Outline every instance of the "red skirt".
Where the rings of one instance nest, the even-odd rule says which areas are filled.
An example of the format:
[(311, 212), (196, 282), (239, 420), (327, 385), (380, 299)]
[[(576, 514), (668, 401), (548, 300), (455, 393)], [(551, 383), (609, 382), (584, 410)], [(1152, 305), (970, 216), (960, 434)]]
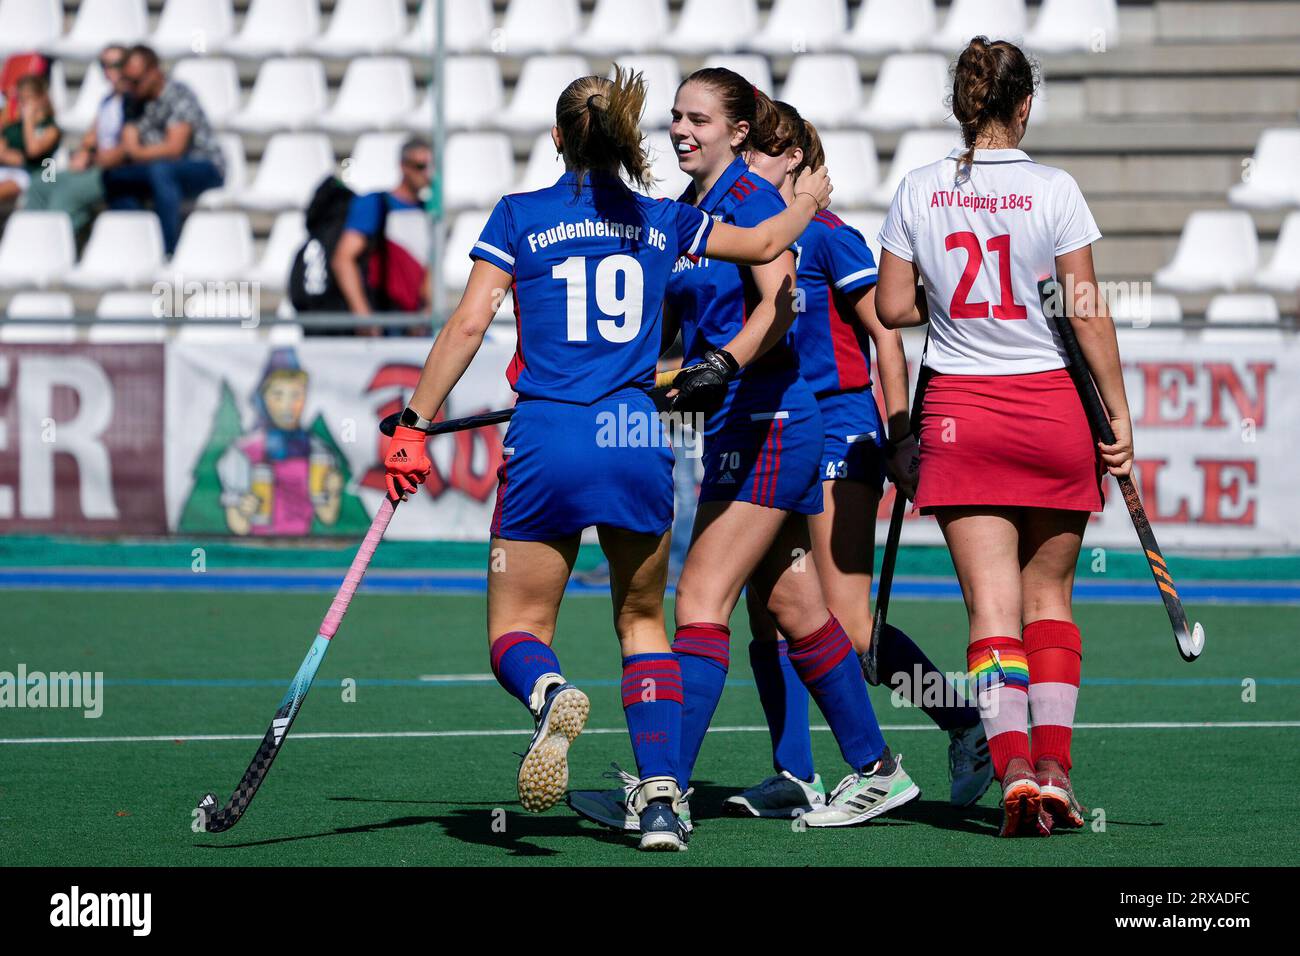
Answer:
[(926, 388), (921, 415), (921, 457), (916, 505), (924, 515), (943, 507), (978, 506), (1029, 507), (1091, 512), (1102, 510), (1101, 462), (1080, 398), (1066, 369), (1027, 374), (999, 376), (934, 374)]

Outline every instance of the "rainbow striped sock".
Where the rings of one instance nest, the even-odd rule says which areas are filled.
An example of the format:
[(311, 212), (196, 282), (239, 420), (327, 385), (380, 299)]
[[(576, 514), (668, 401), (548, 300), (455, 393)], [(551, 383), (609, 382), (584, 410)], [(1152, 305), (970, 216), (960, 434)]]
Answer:
[(994, 765), (996, 777), (1002, 779), (1011, 760), (1018, 757), (1029, 760), (1028, 709), (1029, 669), (1023, 644), (1017, 637), (997, 636), (973, 641), (968, 648), (968, 675), (976, 697)]

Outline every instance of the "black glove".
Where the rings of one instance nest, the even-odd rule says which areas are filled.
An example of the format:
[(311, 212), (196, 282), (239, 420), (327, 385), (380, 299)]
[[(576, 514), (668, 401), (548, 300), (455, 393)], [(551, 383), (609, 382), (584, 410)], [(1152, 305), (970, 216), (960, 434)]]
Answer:
[(726, 397), (729, 381), (739, 372), (739, 365), (729, 353), (721, 348), (706, 352), (700, 364), (684, 369), (672, 383), (678, 391), (670, 407), (671, 412), (697, 412), (708, 414), (720, 408)]

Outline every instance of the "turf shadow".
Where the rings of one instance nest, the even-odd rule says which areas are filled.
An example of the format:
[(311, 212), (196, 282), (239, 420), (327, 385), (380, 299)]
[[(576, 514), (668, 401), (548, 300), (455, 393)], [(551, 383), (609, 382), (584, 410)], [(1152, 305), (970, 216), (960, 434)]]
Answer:
[(459, 841), (506, 851), (511, 857), (547, 857), (560, 855), (562, 851), (528, 842), (533, 839), (577, 838), (585, 840), (595, 839), (605, 843), (627, 846), (629, 842), (627, 835), (586, 821), (562, 806), (559, 814), (534, 815), (516, 810), (508, 811), (503, 818), (483, 811), (462, 809), (434, 819), (441, 825), (446, 835)]
[(438, 822), (440, 818), (425, 816), (410, 816), (395, 818), (384, 822), (336, 828), (323, 832), (270, 838), (239, 843), (194, 843), (195, 848), (214, 850), (225, 850), (274, 845), (307, 840), (350, 835), (403, 827), (418, 826)]

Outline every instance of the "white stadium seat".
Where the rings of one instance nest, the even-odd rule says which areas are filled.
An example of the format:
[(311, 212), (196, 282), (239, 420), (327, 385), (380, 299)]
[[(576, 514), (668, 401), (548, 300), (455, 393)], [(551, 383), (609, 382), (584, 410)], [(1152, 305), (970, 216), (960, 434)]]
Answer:
[(159, 18), (157, 27), (149, 39), (149, 44), (163, 57), (175, 57), (214, 52), (224, 46), (233, 34), (233, 13), (231, 0), (166, 0)]
[(269, 289), (282, 292), (287, 285), (290, 268), (299, 248), (308, 240), (304, 215), (299, 211), (285, 211), (276, 217), (264, 249), (256, 265), (249, 273), (250, 279)]
[(76, 342), (77, 330), (75, 325), (57, 320), (71, 318), (76, 314), (71, 296), (64, 293), (29, 292), (15, 294), (5, 310), (6, 319), (20, 319), (45, 320), (40, 322), (10, 323), (0, 323), (0, 342), (7, 343), (58, 344)]
[(704, 66), (708, 68), (725, 68), (737, 73), (770, 96), (775, 94), (775, 88), (768, 59), (763, 54), (720, 54), (711, 56), (705, 61)]
[(60, 125), (63, 129), (79, 134), (94, 125), (100, 104), (110, 91), (109, 86), (97, 59), (92, 59), (88, 64), (84, 73), (71, 111), (59, 114), (58, 119)]
[(870, 203), (872, 193), (879, 184), (879, 173), (878, 160), (874, 142), (870, 134), (862, 131), (848, 130), (844, 131), (829, 131), (821, 135), (827, 167), (832, 176), (834, 186), (833, 201), (836, 205), (848, 208), (861, 206)]
[(1270, 128), (1260, 135), (1251, 163), (1249, 179), (1231, 186), (1227, 196), (1232, 204), (1249, 208), (1268, 209), (1300, 205), (1300, 128)]
[(932, 47), (947, 52), (955, 52), (965, 47), (973, 36), (983, 35), (992, 40), (1010, 40), (1021, 44), (1027, 29), (1027, 18), (1025, 0), (953, 0), (943, 27), (933, 38)]
[(514, 94), (507, 110), (499, 119), (498, 125), (504, 129), (521, 132), (533, 132), (554, 126), (556, 103), (563, 90), (575, 79), (591, 72), (586, 59), (575, 56), (534, 56), (525, 61), (515, 86)]
[(37, 287), (44, 288), (59, 282), (74, 265), (76, 250), (71, 220), (66, 213), (53, 211), (17, 211), (10, 216), (0, 236), (0, 287), (9, 288)]
[(572, 39), (580, 33), (581, 26), (578, 0), (510, 0), (501, 30), (499, 53), (515, 56), (537, 53), (551, 53), (567, 49)]
[(163, 240), (158, 218), (153, 212), (135, 211), (108, 211), (101, 214), (95, 219), (91, 234), (78, 264), (65, 275), (65, 283), (75, 288), (90, 289), (124, 288), (139, 285), (151, 285), (163, 262)]
[(96, 318), (114, 320), (160, 318), (165, 314), (162, 309), (163, 300), (152, 292), (136, 291), (111, 291), (100, 295), (95, 312)]
[(322, 178), (334, 172), (334, 157), (328, 137), (319, 133), (276, 133), (268, 141), (251, 186), (237, 197), (238, 204), (251, 209), (273, 210), (304, 207)]
[(0, 60), (13, 53), (50, 48), (62, 33), (63, 12), (61, 0), (0, 0)]
[(227, 126), (244, 132), (269, 133), (280, 130), (297, 130), (314, 127), (326, 110), (327, 85), (324, 67), (320, 60), (310, 57), (269, 58), (260, 65), (247, 105), (229, 119)]
[[(493, 126), (505, 107), (504, 83), (502, 78), (499, 59), (491, 56), (455, 56), (446, 59), (444, 69), (446, 95), (444, 100), (445, 118), (447, 129), (475, 129)], [(433, 110), (432, 89), (420, 108), (428, 108), (422, 123), (417, 128), (427, 133), (433, 127)]]
[(1192, 212), (1185, 224), (1172, 262), (1155, 273), (1154, 280), (1157, 286), (1181, 292), (1202, 292), (1220, 289), (1229, 290), (1248, 283), (1258, 270), (1258, 240), (1253, 221), (1247, 213), (1240, 211), (1212, 210)]
[(170, 74), (170, 79), (182, 82), (191, 88), (196, 95), (209, 121), (214, 127), (223, 128), (240, 107), (240, 86), (237, 69), (233, 60), (225, 58), (205, 58), (185, 58), (176, 63)]
[(549, 130), (538, 134), (534, 141), (522, 176), (514, 186), (514, 192), (530, 192), (553, 185), (564, 171), (564, 164), (555, 147)]
[(416, 107), (416, 98), (414, 80), (410, 60), (405, 57), (362, 57), (351, 61), (348, 65), (333, 107), (320, 118), (320, 126), (330, 130), (344, 132), (358, 132), (362, 130), (396, 126)]
[(368, 132), (360, 135), (354, 144), (351, 156), (343, 162), (343, 180), (351, 189), (360, 194), (391, 189), (400, 179), (400, 155), (402, 144), (409, 138), (406, 132)]
[(15, 294), (10, 300), (6, 309), (6, 317), (11, 318), (36, 319), (63, 319), (75, 317), (75, 309), (72, 297), (66, 293), (52, 292), (21, 292)]
[(691, 182), (690, 176), (681, 171), (670, 139), (667, 133), (657, 132), (648, 135), (644, 145), (651, 163), (652, 172), (656, 182), (647, 189), (638, 189), (651, 197), (677, 199)]
[(1257, 273), (1255, 280), (1257, 285), (1275, 292), (1286, 294), (1295, 293), (1300, 287), (1300, 210), (1288, 214), (1282, 225), (1269, 265)]
[(171, 262), (157, 273), (160, 280), (205, 281), (224, 281), (244, 278), (253, 266), (253, 242), (251, 225), (246, 214), (232, 211), (195, 211), (185, 219)]
[(255, 59), (292, 55), (305, 49), (319, 36), (321, 17), (319, 0), (252, 0), (239, 34), (225, 43), (225, 51), (229, 55)]
[[(495, 26), (491, 0), (446, 0), (444, 48), (451, 53), (464, 53), (489, 50), (492, 32)], [(435, 0), (423, 0), (411, 31), (399, 44), (400, 51), (412, 55), (430, 55), (435, 46)]]
[(757, 0), (686, 0), (675, 29), (662, 40), (662, 47), (674, 53), (687, 54), (700, 54), (737, 51), (756, 32), (758, 24)]
[(576, 50), (595, 55), (611, 55), (624, 52), (642, 52), (651, 48), (668, 32), (670, 20), (667, 0), (598, 0), (587, 29), (575, 38), (572, 45)]
[(924, 48), (935, 33), (937, 20), (933, 0), (865, 0), (850, 31), (843, 36), (841, 46), (848, 51), (871, 55), (878, 55)]
[(846, 54), (811, 54), (794, 58), (788, 74), (780, 98), (794, 105), (804, 117), (820, 127), (824, 125), (830, 127), (845, 125), (853, 120), (861, 106), (861, 81), (856, 57)]
[(961, 137), (955, 132), (944, 129), (934, 130), (916, 130), (905, 132), (899, 139), (889, 171), (873, 194), (874, 204), (886, 208), (890, 205), (898, 186), (906, 174), (912, 170), (939, 160), (948, 155), (954, 147), (962, 146)]
[(1032, 51), (1045, 53), (1100, 52), (1111, 49), (1118, 44), (1118, 17), (1117, 0), (1044, 0), (1033, 28), (1025, 38), (1025, 44)]
[(1277, 323), (1280, 318), (1280, 311), (1276, 300), (1269, 293), (1222, 293), (1213, 297), (1206, 308), (1206, 318), (1209, 323), (1226, 324)]
[(145, 0), (80, 0), (71, 30), (53, 46), (58, 55), (71, 59), (88, 60), (96, 57), (103, 47), (111, 43), (129, 45), (143, 41), (147, 34), (147, 9)]
[(443, 203), (446, 210), (451, 211), (493, 205), (511, 189), (514, 177), (514, 163), (509, 138), (503, 133), (454, 133), (447, 138), (444, 158)]
[(943, 55), (928, 53), (902, 53), (889, 56), (883, 61), (868, 104), (861, 112), (862, 123), (874, 129), (898, 129), (939, 125), (951, 114), (945, 100), (950, 92), (948, 61)]
[(836, 48), (839, 40), (847, 28), (846, 0), (776, 0), (762, 29), (746, 42), (747, 48), (774, 56), (786, 56), (811, 52), (823, 52)]
[[(677, 89), (683, 79), (676, 57), (665, 55), (629, 55), (616, 58), (617, 66), (642, 73), (647, 92), (641, 126), (643, 130), (667, 128), (671, 121), (671, 111)], [(613, 76), (612, 65), (609, 76)]]
[(323, 35), (309, 47), (321, 56), (344, 57), (378, 54), (394, 48), (406, 34), (406, 13), (404, 0), (338, 0)]
[[(832, 212), (836, 212), (843, 221), (861, 233), (871, 250), (875, 261), (879, 264), (881, 246), (878, 237), (884, 222), (884, 213), (879, 211), (865, 210), (850, 210), (839, 212), (832, 206)], [(836, 193), (839, 191), (837, 186)]]
[[(68, 94), (66, 78), (66, 72), (62, 60), (54, 60), (50, 65), (49, 88), (49, 96), (55, 117), (62, 117), (68, 109)], [(60, 145), (66, 147), (68, 140), (64, 139)]]
[(247, 186), (247, 166), (242, 137), (236, 133), (219, 133), (218, 138), (225, 161), (224, 179), (222, 186), (204, 191), (197, 199), (197, 205), (201, 208), (214, 209), (237, 205), (240, 196)]
[(465, 210), (457, 215), (448, 235), (442, 261), (441, 280), (448, 290), (463, 289), (468, 280), (473, 264), (468, 254), (478, 239), (491, 213), (491, 208)]
[(1113, 294), (1108, 301), (1108, 307), (1112, 318), (1117, 325), (1141, 328), (1151, 325), (1170, 325), (1180, 323), (1183, 315), (1180, 302), (1176, 296), (1165, 293), (1153, 293), (1148, 296), (1133, 296)]

